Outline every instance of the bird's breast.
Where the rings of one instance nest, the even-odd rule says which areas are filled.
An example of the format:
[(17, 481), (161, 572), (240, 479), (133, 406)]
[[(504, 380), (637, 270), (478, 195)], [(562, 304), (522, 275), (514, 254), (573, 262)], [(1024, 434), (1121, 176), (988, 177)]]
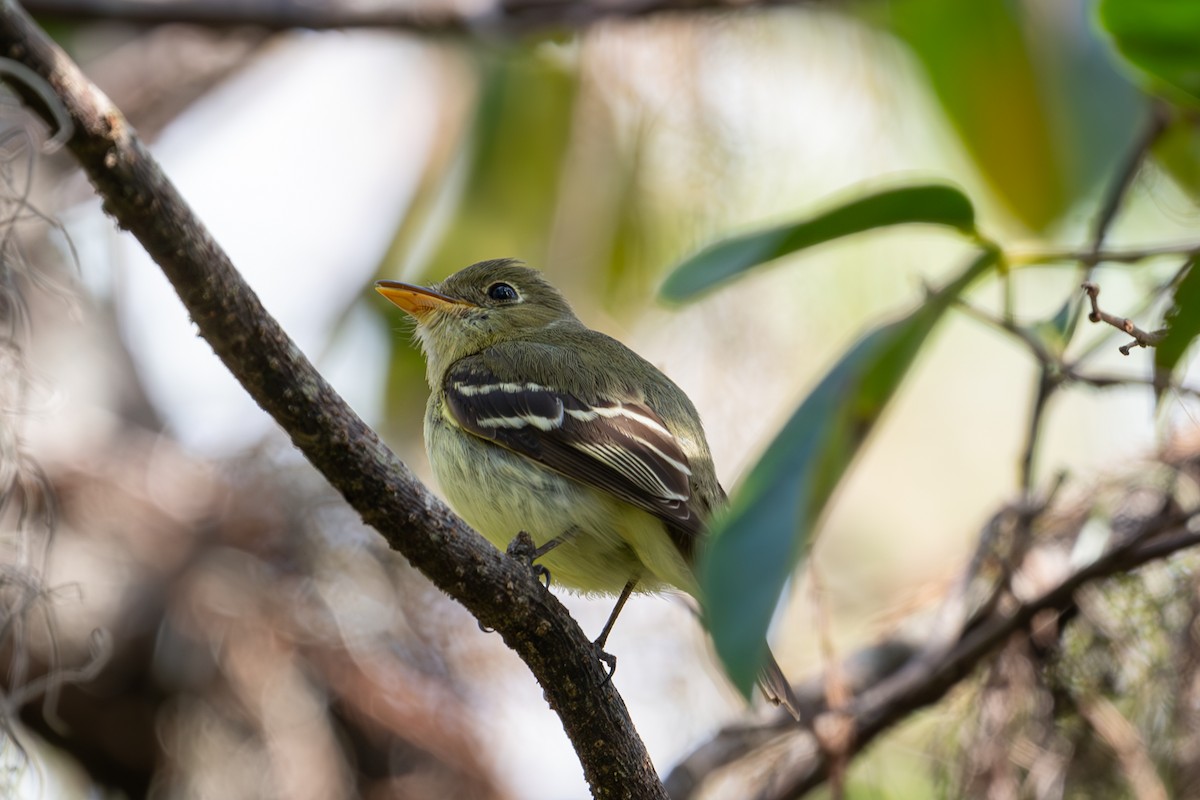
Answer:
[(659, 578), (657, 569), (647, 569), (639, 555), (641, 544), (667, 538), (660, 520), (600, 490), (572, 480), (525, 457), (463, 430), (450, 419), (438, 397), (429, 403), (425, 423), (425, 439), (430, 462), (444, 496), (457, 513), (500, 550), (506, 548), (519, 532), (526, 531), (538, 546), (560, 536), (565, 541), (538, 561), (550, 570), (553, 584), (589, 594), (617, 594), (630, 579), (639, 579), (641, 590), (661, 590), (668, 585), (681, 586), (682, 580)]

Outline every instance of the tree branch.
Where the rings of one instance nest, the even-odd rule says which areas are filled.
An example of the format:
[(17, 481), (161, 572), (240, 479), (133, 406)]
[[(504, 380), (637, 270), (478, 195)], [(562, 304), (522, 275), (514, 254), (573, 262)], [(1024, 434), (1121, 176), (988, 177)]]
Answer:
[[(104, 209), (139, 240), (170, 280), (202, 335), (254, 399), (286, 430), (293, 442), (360, 515), (438, 587), (465, 606), (483, 624), (497, 631), (533, 672), (573, 744), (595, 797), (665, 798), (665, 793), (617, 691), (608, 683), (591, 643), (559, 602), (538, 583), (527, 566), (498, 552), (432, 496), (320, 375), (263, 306), (116, 109), (14, 1), (0, 4), (0, 54), (23, 64), (47, 82), (74, 124), (68, 146), (104, 201)], [(53, 117), (36, 88), (11, 80), (11, 85), (35, 111), (53, 126)]]
[(479, 11), (464, 11), (449, 4), (427, 4), (423, 7), (402, 3), (354, 4), (329, 0), (308, 3), (303, 0), (51, 0), (29, 0), (24, 5), (31, 13), (49, 19), (77, 22), (112, 21), (148, 25), (180, 23), (217, 27), (250, 26), (271, 30), (310, 29), (387, 28), (425, 34), (463, 35), (487, 32), (513, 35), (540, 29), (583, 27), (607, 18), (627, 18), (682, 12), (741, 10), (752, 7), (777, 7), (811, 3), (817, 0), (616, 0), (607, 3), (594, 0), (495, 0)]
[[(1021, 600), (1009, 595), (1005, 603), (996, 602), (1000, 597), (984, 598), (977, 612), (964, 613), (962, 602), (975, 592), (965, 588), (951, 597), (941, 617), (961, 620), (957, 633), (946, 638), (940, 625), (923, 643), (904, 637), (881, 641), (854, 654), (838, 669), (852, 676), (849, 682), (854, 698), (844, 708), (829, 710), (824, 700), (821, 677), (796, 688), (802, 706), (815, 729), (825, 715), (849, 729), (846, 752), (826, 753), (809, 730), (797, 728), (778, 715), (765, 725), (729, 727), (683, 760), (666, 780), (674, 800), (685, 800), (695, 794), (705, 775), (758, 752), (787, 752), (781, 770), (772, 776), (772, 784), (757, 796), (774, 800), (799, 797), (824, 782), (836, 762), (861, 751), (877, 737), (919, 709), (939, 701), (1017, 631), (1031, 629), (1037, 616), (1048, 611), (1060, 615), (1074, 607), (1076, 591), (1090, 583), (1131, 570), (1200, 544), (1200, 534), (1192, 530), (1200, 509), (1185, 513), (1156, 511), (1121, 527), (1119, 541), (1101, 556), (1083, 565), (1071, 566), (1052, 584)], [(1001, 587), (979, 564), (995, 559), (992, 531), (998, 526), (989, 524), (972, 565), (958, 585), (970, 588), (978, 575)], [(1011, 507), (996, 517), (1030, 515), (1031, 510)]]
[(1128, 334), (1134, 338), (1133, 342), (1118, 348), (1122, 354), (1128, 356), (1132, 347), (1136, 346), (1145, 347), (1156, 347), (1167, 334), (1169, 329), (1162, 329), (1148, 332), (1141, 329), (1130, 319), (1116, 316), (1100, 309), (1098, 302), (1100, 288), (1097, 284), (1090, 282), (1083, 282), (1082, 287), (1090, 301), (1091, 309), (1089, 320), (1094, 323), (1103, 322)]

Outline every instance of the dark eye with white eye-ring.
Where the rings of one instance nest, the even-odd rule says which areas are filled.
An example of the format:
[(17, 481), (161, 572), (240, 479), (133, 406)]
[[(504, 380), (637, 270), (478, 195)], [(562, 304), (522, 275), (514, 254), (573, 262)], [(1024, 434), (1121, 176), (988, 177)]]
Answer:
[(511, 285), (501, 282), (497, 282), (488, 287), (487, 291), (487, 295), (490, 299), (503, 302), (512, 301), (519, 299), (518, 293)]

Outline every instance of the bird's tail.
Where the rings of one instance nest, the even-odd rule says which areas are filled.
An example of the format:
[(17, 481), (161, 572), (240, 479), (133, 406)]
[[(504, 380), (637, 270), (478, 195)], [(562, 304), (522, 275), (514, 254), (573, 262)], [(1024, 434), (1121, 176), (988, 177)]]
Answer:
[(768, 647), (766, 651), (765, 659), (758, 676), (758, 684), (765, 697), (771, 702), (784, 707), (798, 722), (801, 718), (798, 700), (781, 668)]

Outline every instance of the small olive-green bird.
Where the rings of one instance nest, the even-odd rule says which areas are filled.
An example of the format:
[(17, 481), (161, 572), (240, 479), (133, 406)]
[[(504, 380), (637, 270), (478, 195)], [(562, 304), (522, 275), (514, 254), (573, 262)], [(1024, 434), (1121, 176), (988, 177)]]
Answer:
[[(508, 259), (477, 262), (430, 288), (380, 280), (376, 290), (415, 319), (417, 338), (425, 354), (430, 392), (423, 433), (432, 468), (450, 504), (471, 525), (501, 550), (522, 530), (530, 535), (554, 583), (589, 594), (618, 595), (617, 605), (596, 644), (601, 648), (629, 593), (677, 589), (697, 597), (698, 589), (692, 565), (712, 512), (727, 501), (716, 475), (698, 413), (685, 393), (659, 370), (619, 342), (582, 324), (560, 293), (537, 272)], [(796, 700), (783, 673), (769, 652), (759, 682), (766, 697), (798, 716)]]

